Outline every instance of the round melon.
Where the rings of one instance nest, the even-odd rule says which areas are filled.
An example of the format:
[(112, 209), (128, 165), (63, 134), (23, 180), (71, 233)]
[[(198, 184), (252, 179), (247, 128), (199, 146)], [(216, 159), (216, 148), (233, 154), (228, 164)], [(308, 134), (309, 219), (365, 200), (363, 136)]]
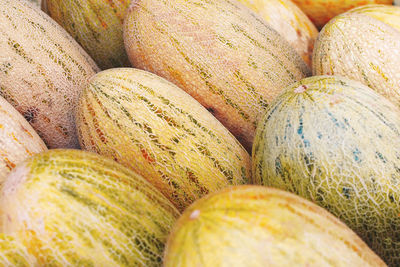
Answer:
[(122, 29), (123, 21), (127, 9), (131, 1), (129, 0), (101, 0), (97, 1), (77, 0), (44, 0), (46, 3), (46, 11), (49, 15), (69, 32), (97, 63), (101, 69), (124, 66), (129, 66), (130, 64), (124, 48)]
[(187, 92), (203, 105), (235, 135), (248, 151), (251, 151), (257, 120), (270, 102), (284, 87), (309, 75), (308, 67), (288, 42), (275, 31), (259, 16), (235, 0), (195, 1), (173, 0), (169, 1), (159, 0), (139, 0), (132, 4), (127, 13), (124, 24), (124, 41), (129, 58), (133, 66), (156, 74), (174, 83)]
[(238, 0), (242, 3), (257, 13), (261, 15), (264, 20), (274, 29), (285, 38), (309, 66), (311, 67), (313, 49), (315, 40), (318, 34), (318, 31), (314, 25), (306, 15), (290, 0)]
[(74, 109), (77, 103), (79, 93), (87, 83), (88, 79), (99, 70), (94, 62), (80, 46), (55, 22), (47, 15), (25, 0), (2, 0), (0, 4), (0, 48), (1, 52), (0, 59), (0, 94), (22, 114), (43, 139), (49, 148), (75, 148), (79, 146), (74, 119)]
[(365, 5), (367, 6), (363, 6), (350, 10), (349, 13), (365, 14), (366, 15), (384, 22), (394, 28), (400, 31), (400, 7), (396, 6), (388, 5)]
[(230, 185), (247, 183), (250, 179), (251, 162), (248, 153), (228, 130), (192, 97), (173, 84), (160, 77), (145, 71), (129, 68), (107, 70), (96, 74), (90, 81), (89, 85), (82, 93), (77, 114), (77, 124), (80, 142), (83, 149), (90, 150), (114, 159), (141, 174), (153, 184), (171, 200), (181, 211), (196, 199), (208, 193)]
[(0, 186), (8, 174), (15, 166), (29, 157), (37, 153), (42, 152), (47, 150), (47, 147), (31, 126), (18, 111), (13, 108), (5, 99), (0, 96)]
[(252, 267), (275, 266), (386, 266), (382, 260), (351, 230), (344, 224), (325, 210), (312, 203), (292, 194), (275, 189), (258, 186), (242, 186), (231, 188), (218, 193), (210, 195), (196, 202), (186, 210), (176, 224), (168, 240), (164, 261), (164, 267), (182, 267), (197, 266), (210, 267), (219, 266), (223, 267), (234, 266)]
[(11, 236), (0, 233), (0, 265), (9, 267), (14, 266), (28, 267), (29, 266), (38, 266), (35, 257), (31, 255), (26, 247), (21, 244), (18, 240)]
[(320, 33), (316, 42), (313, 57), (313, 73), (316, 75), (337, 75), (346, 77), (353, 80), (359, 81), (383, 95), (396, 104), (400, 106), (400, 35), (400, 31), (379, 20), (373, 18), (365, 14), (359, 14), (350, 12), (339, 16), (329, 22)]
[(297, 5), (298, 5), (317, 27), (317, 28), (321, 29), (327, 22), (336, 16), (349, 10), (356, 7), (365, 5), (370, 4), (382, 4), (391, 5), (393, 2), (393, 0), (362, 0), (364, 1), (356, 0), (291, 0)]
[(255, 183), (278, 188), (292, 192), (313, 201), (326, 209), (342, 220), (365, 240), (369, 246), (391, 266), (400, 265), (399, 253), (400, 249), (400, 143), (395, 141), (400, 139), (400, 110), (388, 100), (360, 83), (343, 78), (332, 76), (315, 76), (301, 81), (290, 86), (275, 100), (259, 123), (253, 149), (253, 174)]
[(39, 266), (160, 266), (164, 245), (171, 228), (179, 213), (171, 203), (142, 177), (117, 163), (93, 153), (76, 150), (51, 150), (32, 157), (16, 168), (9, 176), (0, 193), (0, 205), (1, 233), (17, 237), (36, 260)]

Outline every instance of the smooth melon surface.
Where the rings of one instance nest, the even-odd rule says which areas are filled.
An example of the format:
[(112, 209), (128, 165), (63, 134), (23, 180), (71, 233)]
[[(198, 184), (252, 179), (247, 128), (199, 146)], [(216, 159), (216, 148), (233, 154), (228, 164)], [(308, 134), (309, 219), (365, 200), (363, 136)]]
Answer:
[(47, 15), (31, 4), (24, 0), (2, 0), (0, 4), (0, 48), (1, 52), (0, 59), (0, 94), (22, 114), (43, 139), (49, 148), (75, 148), (79, 146), (74, 119), (74, 109), (77, 103), (79, 93), (87, 83), (88, 79), (99, 70), (93, 61), (81, 47), (69, 36), (67, 32), (63, 29)]
[(399, 214), (400, 204), (400, 142), (400, 109), (389, 101), (361, 83), (333, 76), (315, 76), (301, 81), (287, 88), (270, 107), (259, 124), (253, 150), (253, 175), (255, 182), (293, 192), (316, 203), (325, 208), (347, 224), (352, 229), (390, 266), (397, 266), (400, 262), (398, 251), (400, 250), (400, 219)]
[(187, 209), (174, 227), (167, 244), (164, 262), (164, 267), (177, 267), (202, 266), (207, 267), (222, 266), (280, 266), (386, 266), (382, 260), (351, 230), (344, 224), (325, 210), (312, 203), (292, 194), (279, 190), (258, 186), (241, 186), (224, 190), (216, 194), (209, 195), (195, 203)]
[(230, 0), (222, 0), (210, 1), (206, 0), (194, 1), (174, 0), (170, 1), (156, 0), (140, 0), (133, 3), (129, 9), (124, 24), (124, 42), (132, 66), (152, 72), (174, 83), (187, 92), (204, 106), (233, 133), (240, 142), (250, 151), (258, 119), (273, 98), (286, 86), (309, 75), (308, 67), (290, 45), (259, 16), (238, 2)]
[(159, 266), (167, 236), (179, 213), (171, 203), (142, 177), (119, 164), (95, 154), (78, 150), (51, 150), (30, 158), (12, 172), (6, 181), (0, 194), (1, 220), (1, 232), (18, 238), (35, 258), (40, 266)]
[(206, 194), (233, 184), (243, 184), (249, 182), (251, 165), (248, 153), (228, 130), (202, 106), (194, 99), (178, 87), (162, 78), (148, 72), (131, 68), (109, 69), (99, 73), (91, 79), (89, 85), (82, 93), (77, 114), (77, 125), (82, 149), (90, 150), (114, 159), (141, 174), (153, 184), (170, 199), (178, 208), (182, 210), (195, 200)]

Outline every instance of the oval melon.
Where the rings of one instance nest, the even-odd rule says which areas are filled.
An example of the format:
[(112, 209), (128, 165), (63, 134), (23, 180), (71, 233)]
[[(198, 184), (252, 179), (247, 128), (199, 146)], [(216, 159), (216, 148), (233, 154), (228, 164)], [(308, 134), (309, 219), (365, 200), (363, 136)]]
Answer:
[(298, 5), (317, 27), (317, 28), (321, 29), (327, 22), (336, 16), (349, 10), (355, 7), (370, 4), (382, 4), (391, 5), (393, 2), (393, 0), (362, 0), (364, 1), (356, 0), (293, 0), (294, 3)]
[(52, 150), (32, 157), (12, 171), (0, 193), (1, 221), (1, 232), (17, 237), (37, 261), (39, 266), (155, 266), (161, 264), (161, 257), (168, 233), (179, 213), (167, 199), (139, 175), (112, 161), (95, 154), (78, 150)]
[(93, 74), (99, 69), (82, 48), (53, 20), (37, 8), (23, 0), (5, 0), (0, 2), (0, 48), (1, 52), (0, 59), (0, 94), (18, 110), (28, 121), (43, 139), (49, 148), (70, 147), (78, 147), (79, 143), (77, 138), (74, 120), (74, 109), (77, 103), (79, 93)]
[(312, 203), (292, 194), (275, 189), (258, 186), (242, 186), (230, 188), (216, 194), (210, 195), (196, 202), (185, 211), (174, 227), (167, 244), (164, 262), (164, 267), (172, 267), (201, 266), (206, 267), (223, 266), (260, 266), (385, 266), (384, 262), (376, 255), (368, 247), (359, 237), (344, 224), (325, 210)]
[(174, 0), (169, 1), (159, 0), (140, 0), (131, 5), (124, 22), (124, 41), (132, 66), (152, 72), (174, 83), (187, 92), (204, 106), (233, 133), (246, 149), (251, 150), (257, 120), (273, 98), (286, 86), (309, 75), (308, 67), (290, 45), (260, 17), (236, 1), (228, 0), (209, 1), (205, 0), (194, 1)]
[(305, 79), (288, 87), (274, 102), (259, 123), (253, 149), (253, 174), (255, 182), (289, 191), (316, 202), (342, 220), (365, 240), (367, 244), (391, 266), (399, 265), (398, 251), (400, 251), (400, 142), (400, 110), (388, 100), (360, 83), (333, 76), (317, 76)]
[(125, 51), (123, 40), (122, 31), (123, 20), (127, 9), (131, 1), (129, 0), (101, 0), (97, 1), (77, 0), (45, 0), (47, 13), (56, 21), (66, 29), (91, 56), (98, 64), (100, 68), (104, 69), (123, 66), (130, 66), (129, 61)]
[(31, 126), (18, 111), (13, 108), (4, 98), (0, 97), (0, 186), (8, 174), (15, 166), (29, 157), (37, 153), (47, 150), (46, 146)]
[(400, 7), (396, 6), (388, 5), (365, 5), (367, 6), (363, 6), (347, 11), (350, 13), (364, 14), (373, 18), (384, 22), (394, 28), (400, 31)]
[(364, 14), (351, 13), (347, 13), (337, 17), (328, 23), (321, 32), (316, 42), (313, 57), (313, 73), (316, 75), (338, 75), (346, 77), (353, 80), (359, 81), (373, 89), (398, 105), (400, 105), (400, 31), (381, 21)]
[(88, 86), (82, 93), (77, 114), (77, 125), (82, 148), (110, 157), (141, 174), (153, 184), (171, 200), (179, 209), (183, 209), (196, 199), (208, 193), (233, 184), (242, 184), (249, 181), (251, 165), (249, 155), (229, 131), (192, 97), (173, 84), (151, 73), (137, 69), (121, 68), (107, 70), (99, 73), (92, 78)]
[(290, 0), (238, 0), (242, 3), (256, 12), (261, 15), (264, 20), (274, 29), (285, 38), (311, 68), (311, 66), (313, 49), (315, 40), (318, 34), (318, 31), (314, 25), (306, 15)]

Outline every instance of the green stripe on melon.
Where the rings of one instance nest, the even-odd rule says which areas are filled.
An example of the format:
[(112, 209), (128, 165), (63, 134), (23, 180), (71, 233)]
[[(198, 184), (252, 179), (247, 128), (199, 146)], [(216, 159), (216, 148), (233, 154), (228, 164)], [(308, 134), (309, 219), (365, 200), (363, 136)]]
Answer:
[(365, 240), (367, 244), (391, 266), (399, 265), (398, 251), (400, 250), (400, 141), (400, 110), (388, 100), (362, 84), (343, 78), (331, 76), (318, 76), (305, 79), (288, 87), (275, 101), (270, 107), (259, 124), (253, 150), (253, 174), (255, 182), (289, 191), (311, 200), (324, 207), (342, 220)]

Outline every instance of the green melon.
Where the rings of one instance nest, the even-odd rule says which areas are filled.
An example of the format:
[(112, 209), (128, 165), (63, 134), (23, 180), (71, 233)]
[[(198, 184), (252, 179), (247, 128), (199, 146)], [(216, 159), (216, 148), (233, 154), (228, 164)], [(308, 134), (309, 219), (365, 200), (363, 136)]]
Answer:
[(171, 200), (181, 211), (196, 199), (208, 193), (233, 184), (241, 184), (249, 182), (251, 165), (249, 156), (247, 152), (227, 129), (193, 98), (175, 85), (155, 75), (145, 71), (129, 68), (121, 68), (107, 70), (99, 73), (92, 78), (88, 86), (82, 93), (77, 114), (77, 125), (80, 142), (83, 149), (93, 151), (114, 159), (141, 174), (153, 184)]
[(51, 150), (32, 157), (16, 168), (7, 179), (0, 193), (0, 206), (1, 232), (18, 238), (36, 260), (39, 266), (157, 266), (161, 265), (163, 249), (169, 232), (179, 213), (171, 203), (142, 177), (119, 164), (95, 154), (78, 150)]
[(275, 101), (270, 107), (259, 124), (253, 150), (253, 174), (255, 182), (289, 191), (313, 201), (325, 208), (343, 221), (366, 241), (369, 246), (391, 266), (399, 266), (400, 236), (400, 141), (400, 110), (388, 100), (360, 83), (333, 76), (318, 76), (305, 79), (288, 87)]
[(215, 194), (209, 195), (195, 203), (185, 211), (174, 227), (168, 241), (164, 261), (164, 267), (189, 267), (193, 266), (212, 267), (225, 267), (238, 266), (242, 267), (287, 266), (340, 266), (344, 267), (353, 266), (386, 266), (382, 260), (351, 230), (344, 224), (325, 210), (312, 203), (292, 194), (275, 189), (258, 186), (243, 186), (231, 188)]

